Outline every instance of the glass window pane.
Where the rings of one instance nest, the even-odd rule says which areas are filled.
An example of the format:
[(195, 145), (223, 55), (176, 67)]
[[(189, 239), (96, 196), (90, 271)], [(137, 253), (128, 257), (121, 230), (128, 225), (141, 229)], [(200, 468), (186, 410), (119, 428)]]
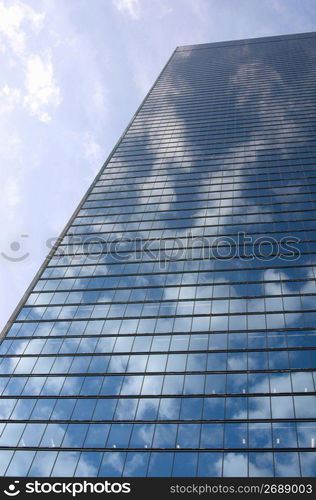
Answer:
[(247, 477), (248, 473), (247, 469), (248, 464), (248, 460), (247, 455), (239, 453), (224, 453), (223, 472), (223, 477)]
[(170, 477), (172, 472), (173, 459), (174, 453), (168, 452), (152, 452), (150, 456), (148, 472), (148, 477)]
[(173, 470), (172, 476), (177, 477), (195, 477), (196, 475), (198, 453), (187, 453), (175, 452)]
[(198, 477), (222, 477), (222, 468), (223, 454), (218, 452), (212, 453), (208, 452), (208, 453), (204, 452), (199, 454), (198, 469), (197, 473)]

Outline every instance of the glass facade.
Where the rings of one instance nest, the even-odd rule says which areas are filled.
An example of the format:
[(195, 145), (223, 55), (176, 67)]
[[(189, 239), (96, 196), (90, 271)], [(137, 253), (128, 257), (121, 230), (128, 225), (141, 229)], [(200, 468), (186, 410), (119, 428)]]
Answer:
[(316, 176), (315, 107), (316, 33), (178, 47), (168, 62), (78, 208), (5, 329), (0, 347), (0, 474), (8, 476), (151, 476), (234, 477), (283, 476), (306, 477), (315, 475), (316, 403), (315, 391), (316, 307)]

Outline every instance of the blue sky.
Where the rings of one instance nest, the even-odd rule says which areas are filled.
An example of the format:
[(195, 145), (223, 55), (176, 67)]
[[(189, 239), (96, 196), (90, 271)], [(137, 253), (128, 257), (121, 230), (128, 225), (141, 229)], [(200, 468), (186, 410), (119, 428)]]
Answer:
[(94, 177), (173, 50), (179, 45), (311, 31), (316, 31), (316, 4), (313, 0), (42, 0), (0, 0), (0, 61), (2, 70), (0, 77), (0, 174), (1, 192), (0, 203), (1, 221), (0, 250), (0, 328), (4, 324), (33, 277), (48, 251), (46, 241), (58, 236)]

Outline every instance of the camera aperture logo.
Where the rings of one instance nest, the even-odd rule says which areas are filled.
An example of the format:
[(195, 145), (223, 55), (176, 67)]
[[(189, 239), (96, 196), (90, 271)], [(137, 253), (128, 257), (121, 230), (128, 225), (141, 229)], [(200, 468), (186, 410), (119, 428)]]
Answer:
[[(123, 493), (127, 494), (131, 492), (131, 484), (126, 482), (122, 483), (118, 482), (112, 482), (107, 480), (96, 482), (91, 482), (86, 480), (79, 482), (64, 482), (60, 481), (52, 482), (48, 482), (35, 480), (35, 481), (26, 483), (23, 493), (30, 494), (70, 494), (73, 498), (78, 494), (88, 494), (95, 493), (99, 494), (116, 493)], [(13, 481), (4, 491), (5, 494), (10, 497), (16, 496), (21, 492), (16, 485), (21, 481)]]

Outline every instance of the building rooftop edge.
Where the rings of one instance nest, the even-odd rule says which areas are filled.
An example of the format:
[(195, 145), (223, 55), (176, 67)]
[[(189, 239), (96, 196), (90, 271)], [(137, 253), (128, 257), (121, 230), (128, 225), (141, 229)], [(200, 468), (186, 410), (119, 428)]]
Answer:
[(316, 31), (312, 31), (314, 32), (297, 33), (277, 35), (259, 37), (253, 38), (239, 39), (227, 41), (221, 41), (205, 43), (198, 44), (177, 46), (175, 51), (195, 50), (211, 48), (215, 48), (225, 46), (241, 45), (253, 43), (264, 43), (280, 40), (286, 39), (307, 38), (316, 37)]

